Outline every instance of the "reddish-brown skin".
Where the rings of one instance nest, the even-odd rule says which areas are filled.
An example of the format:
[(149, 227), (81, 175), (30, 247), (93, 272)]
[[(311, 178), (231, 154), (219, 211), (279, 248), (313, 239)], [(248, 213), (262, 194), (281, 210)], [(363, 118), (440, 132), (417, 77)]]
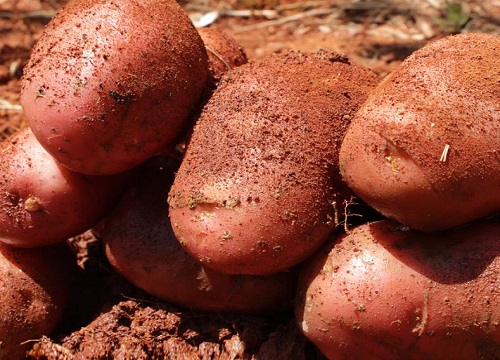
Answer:
[(25, 359), (25, 352), (32, 347), (31, 341), (50, 334), (58, 324), (61, 319), (68, 300), (71, 281), (76, 269), (74, 258), (66, 244), (60, 244), (34, 249), (19, 249), (0, 243), (0, 291), (1, 295), (0, 318), (0, 360), (18, 360)]
[(334, 53), (305, 54), (298, 52), (287, 52), (252, 61), (233, 70), (225, 76), (203, 110), (196, 125), (184, 158), (169, 195), (170, 215), (174, 231), (184, 248), (192, 255), (214, 270), (235, 274), (270, 274), (285, 270), (304, 260), (321, 245), (339, 220), (344, 208), (344, 201), (352, 195), (338, 178), (338, 148), (351, 118), (368, 93), (377, 84), (377, 77), (367, 69), (350, 63), (347, 58)]
[(79, 234), (90, 228), (102, 218), (114, 203), (117, 197), (130, 181), (132, 176), (131, 172), (108, 176), (89, 176), (73, 172), (55, 161), (38, 142), (29, 128), (25, 128), (0, 144), (0, 242), (22, 247), (36, 247), (64, 241), (68, 238)]
[(296, 309), (297, 323), (304, 333), (331, 360), (363, 360), (368, 359), (399, 360), (499, 359), (500, 353), (500, 224), (497, 219), (474, 224), (449, 232), (428, 234), (406, 229), (397, 223), (386, 220), (362, 225), (310, 259), (301, 271)]
[(247, 56), (243, 47), (236, 42), (236, 40), (221, 30), (214, 28), (200, 28), (198, 31), (204, 43), (208, 56), (211, 74), (215, 85), (219, 82), (224, 74), (233, 69), (248, 62)]
[(75, 0), (58, 13), (49, 24), (35, 47), (25, 71), (21, 99), (27, 119), (36, 136), (49, 153), (66, 166), (76, 171), (88, 174), (113, 174), (129, 169), (157, 153), (175, 138), (197, 106), (200, 96), (204, 92), (209, 73), (207, 55), (200, 37), (184, 10), (173, 0)]
[(269, 276), (231, 275), (216, 272), (205, 267), (188, 255), (175, 238), (168, 216), (168, 206), (166, 199), (169, 187), (173, 179), (173, 168), (162, 159), (154, 159), (143, 173), (141, 181), (127, 192), (113, 212), (106, 220), (106, 225), (102, 236), (105, 243), (106, 253), (111, 264), (121, 275), (143, 290), (160, 298), (184, 307), (200, 311), (223, 312), (235, 312), (257, 314), (267, 314), (291, 310), (296, 287), (296, 271), (281, 273)]
[(345, 180), (356, 194), (381, 213), (413, 228), (425, 231), (437, 231), (457, 226), (500, 210), (500, 113), (498, 107), (500, 96), (500, 36), (484, 34), (465, 34), (448, 37), (432, 43), (417, 51), (403, 62), (401, 66), (384, 79), (361, 108), (348, 130), (340, 151), (340, 167)]

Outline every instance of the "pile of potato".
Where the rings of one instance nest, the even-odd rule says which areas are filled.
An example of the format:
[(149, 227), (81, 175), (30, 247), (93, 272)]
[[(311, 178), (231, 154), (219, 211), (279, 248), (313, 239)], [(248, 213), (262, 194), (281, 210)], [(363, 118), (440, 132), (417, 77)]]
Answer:
[[(0, 144), (0, 266), (4, 305), (0, 310), (0, 360), (21, 357), (25, 341), (51, 332), (60, 320), (68, 293), (73, 264), (63, 242), (97, 225), (111, 265), (133, 284), (158, 297), (184, 307), (202, 311), (266, 314), (294, 309), (299, 329), (330, 359), (496, 359), (500, 357), (500, 226), (497, 213), (500, 209), (500, 36), (481, 34), (457, 35), (438, 40), (417, 51), (382, 81), (369, 70), (336, 53), (322, 50), (314, 54), (288, 51), (247, 62), (244, 50), (225, 34), (207, 29), (198, 32), (175, 0), (74, 0), (54, 17), (34, 49), (23, 79), (22, 102), (29, 127)], [(186, 143), (179, 166), (179, 144)]]

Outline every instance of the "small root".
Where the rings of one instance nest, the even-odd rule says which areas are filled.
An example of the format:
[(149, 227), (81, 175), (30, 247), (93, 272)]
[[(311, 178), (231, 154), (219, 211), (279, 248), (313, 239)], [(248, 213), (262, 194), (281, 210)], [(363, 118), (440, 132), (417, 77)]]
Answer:
[(350, 213), (349, 210), (349, 206), (358, 204), (357, 203), (354, 197), (350, 196), (352, 197), (348, 200), (344, 200), (343, 205), (344, 203), (344, 212), (343, 217), (344, 219), (338, 224), (342, 224), (343, 226), (344, 231), (346, 234), (350, 234), (350, 230), (348, 228), (348, 218), (351, 217), (357, 216), (358, 217), (362, 217), (362, 215), (360, 214)]
[(444, 148), (439, 161), (442, 162), (446, 162), (448, 154), (450, 147), (450, 145), (449, 144), (445, 144)]
[(214, 50), (208, 46), (205, 45), (205, 48), (211, 53), (219, 59), (226, 67), (229, 72), (231, 69), (230, 65), (223, 59), (223, 57)]

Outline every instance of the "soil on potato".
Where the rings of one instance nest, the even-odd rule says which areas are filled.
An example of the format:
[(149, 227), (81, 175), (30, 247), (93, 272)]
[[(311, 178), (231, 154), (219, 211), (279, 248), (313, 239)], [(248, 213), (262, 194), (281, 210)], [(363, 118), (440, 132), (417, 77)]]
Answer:
[[(179, 359), (323, 359), (319, 351), (300, 334), (291, 313), (267, 317), (199, 313), (177, 307), (154, 298), (129, 284), (112, 270), (104, 256), (101, 243), (92, 233), (88, 232), (69, 241), (76, 254), (75, 258), (81, 269), (65, 319), (54, 333), (33, 341), (33, 347), (29, 354), (31, 359)], [(226, 32), (235, 38), (246, 51), (249, 59), (288, 49), (316, 52), (321, 49), (336, 51), (384, 76), (415, 50), (432, 40), (454, 32), (483, 32), (500, 34), (500, 3), (496, 1), (465, 0), (446, 3), (442, 0), (356, 0), (313, 2), (294, 0), (194, 0), (181, 2), (196, 24), (210, 26)], [(31, 49), (52, 16), (67, 0), (0, 0), (0, 141), (25, 125), (20, 104), (20, 79)]]

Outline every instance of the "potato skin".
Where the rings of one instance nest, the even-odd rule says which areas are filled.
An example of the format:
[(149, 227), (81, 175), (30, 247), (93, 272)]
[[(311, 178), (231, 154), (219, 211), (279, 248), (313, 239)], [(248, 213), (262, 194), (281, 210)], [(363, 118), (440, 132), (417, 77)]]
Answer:
[(348, 59), (336, 53), (305, 54), (298, 52), (286, 52), (251, 61), (233, 70), (225, 76), (203, 110), (196, 124), (184, 158), (169, 194), (170, 214), (174, 232), (186, 251), (210, 268), (224, 273), (264, 275), (285, 270), (304, 260), (321, 245), (341, 217), (345, 202), (352, 194), (338, 178), (338, 149), (350, 118), (378, 80), (371, 71), (350, 63)]
[(100, 220), (111, 207), (133, 176), (132, 172), (109, 176), (97, 177), (76, 173), (59, 164), (41, 146), (29, 128), (25, 128), (0, 144), (0, 241), (12, 245), (22, 247), (36, 247), (63, 241), (88, 229)]
[(74, 171), (94, 175), (114, 174), (132, 168), (163, 149), (179, 134), (187, 119), (196, 108), (209, 74), (207, 56), (201, 38), (183, 9), (173, 0), (74, 0), (60, 11), (49, 24), (34, 49), (25, 71), (21, 99), (29, 125), (42, 145), (60, 162)]
[(243, 47), (236, 42), (236, 40), (226, 33), (215, 28), (200, 28), (198, 31), (204, 43), (207, 53), (210, 67), (210, 71), (214, 84), (215, 85), (219, 83), (223, 75), (229, 71), (248, 62), (247, 56)]
[(345, 180), (358, 196), (384, 215), (416, 229), (424, 231), (436, 231), (451, 228), (493, 213), (500, 210), (500, 114), (498, 110), (498, 100), (500, 96), (500, 75), (498, 71), (500, 55), (500, 36), (484, 34), (464, 34), (449, 37), (436, 41), (415, 52), (381, 82), (358, 112), (345, 136), (340, 152), (340, 167)]
[(296, 288), (297, 270), (268, 276), (230, 275), (210, 270), (188, 255), (175, 238), (168, 216), (168, 206), (166, 199), (169, 187), (173, 180), (173, 166), (163, 159), (159, 158), (148, 162), (140, 181), (125, 194), (118, 205), (106, 220), (102, 235), (107, 256), (113, 267), (129, 281), (145, 291), (162, 299), (193, 310), (225, 313), (234, 312), (256, 314), (267, 314), (293, 310), (292, 306)]
[[(0, 243), (0, 289), (2, 305), (0, 307), (0, 360), (12, 360), (25, 359), (25, 352), (33, 345), (28, 341), (40, 338), (43, 335), (50, 335), (60, 321), (67, 304), (70, 290), (70, 285), (76, 270), (75, 260), (66, 244), (59, 244), (33, 249), (21, 249)], [(23, 341), (28, 343), (22, 345)]]
[(304, 333), (327, 357), (338, 360), (377, 359), (431, 359), (497, 359), (500, 354), (500, 256), (500, 224), (497, 219), (473, 224), (456, 230), (441, 233), (427, 234), (401, 227), (398, 223), (387, 220), (361, 225), (310, 260), (301, 270), (296, 308), (297, 323)]

